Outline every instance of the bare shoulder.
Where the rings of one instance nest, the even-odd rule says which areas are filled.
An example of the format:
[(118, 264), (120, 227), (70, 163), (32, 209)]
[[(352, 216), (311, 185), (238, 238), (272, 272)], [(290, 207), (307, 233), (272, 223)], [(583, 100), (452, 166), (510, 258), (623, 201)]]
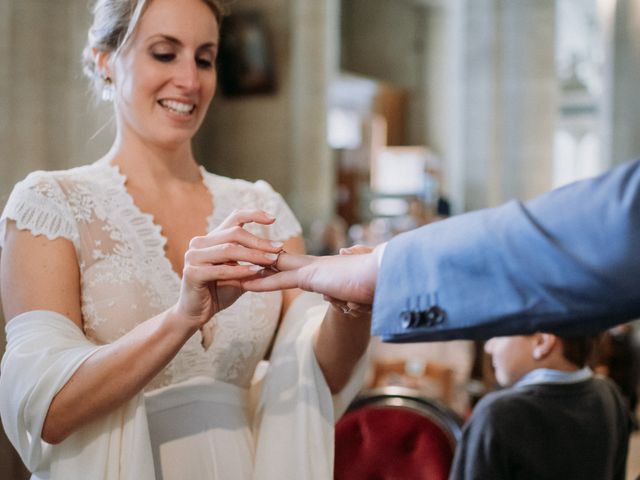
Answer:
[(62, 314), (75, 322), (78, 326), (82, 326), (80, 303), (80, 278), (78, 261), (73, 243), (62, 236), (52, 240), (43, 235), (35, 235), (28, 230), (21, 230), (16, 227), (15, 221), (8, 221), (3, 247), (0, 253), (0, 291), (5, 318), (9, 320), (19, 314), (34, 310), (50, 310)]

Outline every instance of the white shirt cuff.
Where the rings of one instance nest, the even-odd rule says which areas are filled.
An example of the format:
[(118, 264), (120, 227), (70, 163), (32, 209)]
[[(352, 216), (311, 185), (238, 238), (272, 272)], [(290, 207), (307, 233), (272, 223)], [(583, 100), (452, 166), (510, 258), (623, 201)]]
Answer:
[(375, 248), (375, 250), (378, 270), (381, 268), (382, 260), (387, 244), (387, 242), (384, 243), (379, 245)]

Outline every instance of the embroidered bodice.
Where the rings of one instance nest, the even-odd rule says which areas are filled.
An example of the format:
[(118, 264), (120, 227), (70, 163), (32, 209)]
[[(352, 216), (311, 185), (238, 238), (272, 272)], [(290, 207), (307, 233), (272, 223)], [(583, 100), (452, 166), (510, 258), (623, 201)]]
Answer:
[[(17, 227), (52, 239), (63, 237), (71, 241), (76, 251), (81, 275), (81, 303), (85, 335), (98, 344), (112, 342), (142, 322), (169, 308), (178, 300), (181, 281), (164, 252), (166, 239), (151, 215), (141, 212), (125, 188), (126, 179), (115, 166), (103, 160), (93, 164), (64, 171), (51, 172), (35, 171), (15, 187), (0, 218), (0, 249), (3, 243), (7, 219), (15, 220)], [(194, 335), (170, 363), (147, 387), (147, 391), (198, 376), (206, 376), (242, 387), (248, 387), (257, 364), (264, 356), (275, 330), (281, 307), (281, 293), (246, 293), (232, 306), (212, 318), (214, 336), (212, 345), (205, 351), (200, 344), (200, 334)], [(274, 240), (284, 240), (301, 233), (301, 227), (282, 198), (264, 180), (254, 183), (217, 176), (202, 169), (203, 180), (213, 198), (214, 210), (208, 220), (209, 231), (220, 224), (235, 208), (261, 208), (277, 218), (271, 226), (245, 225), (246, 229), (257, 235)]]

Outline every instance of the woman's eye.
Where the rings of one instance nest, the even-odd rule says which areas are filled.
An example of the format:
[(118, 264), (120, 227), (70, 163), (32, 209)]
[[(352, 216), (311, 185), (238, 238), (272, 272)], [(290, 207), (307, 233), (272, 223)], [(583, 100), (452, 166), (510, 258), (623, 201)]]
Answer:
[(153, 57), (157, 60), (163, 62), (169, 62), (171, 61), (175, 58), (175, 54), (171, 53), (152, 53)]
[(206, 58), (196, 58), (196, 64), (201, 68), (205, 69), (209, 69), (212, 67), (213, 63), (212, 61)]

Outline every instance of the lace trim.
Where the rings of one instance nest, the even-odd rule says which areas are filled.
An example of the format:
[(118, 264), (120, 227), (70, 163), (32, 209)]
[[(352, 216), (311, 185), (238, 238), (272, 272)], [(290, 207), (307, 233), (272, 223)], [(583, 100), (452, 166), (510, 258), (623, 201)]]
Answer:
[(0, 249), (4, 246), (7, 220), (15, 220), (18, 230), (29, 230), (34, 236), (45, 235), (50, 241), (61, 237), (70, 240), (78, 252), (79, 246), (79, 236), (73, 215), (68, 207), (65, 196), (55, 179), (48, 177), (45, 172), (34, 172), (15, 186), (0, 218)]
[(271, 226), (247, 225), (245, 228), (252, 233), (274, 240), (282, 241), (302, 234), (302, 228), (295, 216), (279, 193), (274, 191), (267, 181), (260, 180), (254, 183), (239, 179), (232, 179), (209, 173), (201, 166), (201, 171), (206, 184), (214, 199), (214, 210), (210, 225), (211, 229), (220, 224), (234, 209), (243, 208), (260, 208), (275, 217), (276, 221)]
[[(176, 300), (176, 296), (180, 289), (180, 277), (174, 270), (165, 252), (166, 238), (162, 233), (161, 226), (156, 223), (153, 215), (140, 211), (126, 188), (126, 177), (117, 166), (105, 160), (96, 163), (103, 166), (108, 174), (104, 177), (107, 193), (105, 198), (109, 203), (103, 211), (111, 212), (116, 211), (131, 230), (123, 238), (135, 238), (143, 255), (142, 262), (149, 267), (146, 277), (152, 284), (157, 296), (153, 301), (154, 307), (168, 307)], [(295, 217), (280, 195), (275, 192), (267, 182), (261, 181), (252, 184), (243, 180), (234, 180), (212, 174), (200, 167), (202, 178), (212, 198), (214, 209), (207, 219), (208, 230), (213, 229), (223, 221), (234, 208), (262, 208), (277, 218), (276, 222), (267, 228), (260, 226), (248, 226), (248, 230), (271, 239), (283, 240), (301, 234), (302, 230)]]
[[(167, 240), (153, 216), (140, 210), (126, 188), (126, 178), (115, 165), (103, 160), (90, 165), (61, 173), (43, 172), (16, 186), (0, 223), (0, 231), (4, 231), (5, 216), (27, 222), (34, 233), (43, 232), (51, 238), (60, 235), (72, 239), (78, 251), (83, 282), (98, 281), (94, 285), (83, 283), (82, 306), (86, 332), (92, 332), (98, 339), (99, 326), (105, 321), (122, 323), (121, 335), (130, 326), (115, 315), (110, 306), (100, 302), (104, 300), (115, 301), (112, 297), (99, 296), (98, 304), (93, 295), (102, 284), (116, 285), (140, 284), (142, 297), (139, 301), (145, 310), (144, 319), (171, 306), (177, 299), (180, 289), (180, 277), (173, 269), (165, 251)], [(261, 359), (277, 325), (281, 295), (277, 292), (270, 294), (247, 294), (232, 307), (212, 319), (216, 326), (214, 342), (208, 352), (203, 352), (197, 335), (191, 338), (178, 354), (149, 385), (149, 389), (198, 374), (206, 374), (238, 385), (248, 385), (256, 362)], [(248, 226), (255, 233), (266, 238), (284, 240), (301, 233), (301, 227), (284, 201), (265, 181), (253, 183), (213, 175), (201, 169), (203, 181), (212, 197), (214, 209), (207, 221), (209, 230), (215, 228), (236, 208), (262, 208), (277, 218), (272, 226)], [(92, 272), (91, 280), (84, 275), (84, 268), (98, 258), (101, 266)], [(109, 240), (102, 249), (103, 233)], [(129, 275), (125, 279), (117, 275)]]
[(155, 293), (151, 303), (155, 308), (165, 308), (173, 304), (180, 289), (180, 278), (174, 270), (165, 252), (167, 238), (163, 235), (161, 226), (156, 223), (153, 215), (141, 211), (135, 203), (132, 197), (126, 189), (126, 177), (117, 166), (105, 161), (100, 161), (111, 178), (104, 178), (107, 191), (105, 198), (109, 205), (107, 211), (116, 212), (115, 217), (123, 220), (121, 224), (129, 227), (129, 232), (123, 234), (122, 242), (127, 242), (134, 238), (142, 255), (138, 263), (145, 266), (145, 272), (140, 272), (140, 279), (145, 283), (150, 282)]

